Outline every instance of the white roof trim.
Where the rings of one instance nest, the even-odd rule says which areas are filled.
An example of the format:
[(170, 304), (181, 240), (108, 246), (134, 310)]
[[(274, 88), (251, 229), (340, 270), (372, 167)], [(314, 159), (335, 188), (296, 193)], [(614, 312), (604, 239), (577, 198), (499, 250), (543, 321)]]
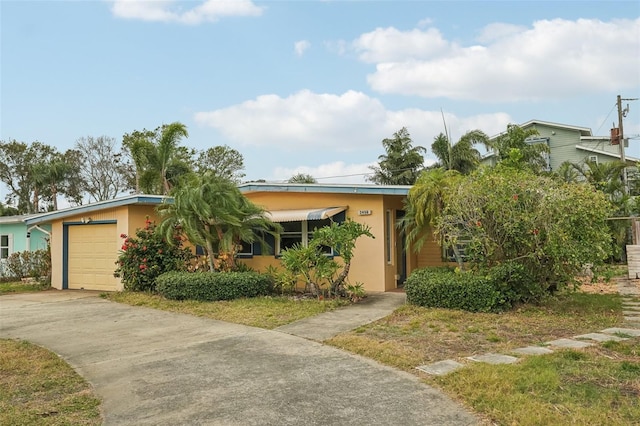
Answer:
[[(590, 152), (615, 158), (620, 159), (620, 154), (596, 149), (584, 146), (585, 145), (576, 145), (576, 149), (577, 149)], [(625, 157), (628, 163), (629, 162), (636, 162), (634, 163), (640, 162), (640, 159), (632, 157), (626, 156)]]
[(331, 207), (323, 208), (305, 209), (283, 210), (275, 210), (266, 213), (266, 216), (274, 222), (289, 222), (311, 220), (318, 220), (327, 219), (346, 210), (346, 205), (341, 207)]

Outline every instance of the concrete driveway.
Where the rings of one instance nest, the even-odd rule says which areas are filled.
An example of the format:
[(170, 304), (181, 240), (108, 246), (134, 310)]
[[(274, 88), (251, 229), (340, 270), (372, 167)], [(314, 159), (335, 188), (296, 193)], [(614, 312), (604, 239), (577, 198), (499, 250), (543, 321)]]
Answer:
[(423, 384), (413, 376), (322, 344), (284, 333), (109, 302), (99, 298), (95, 293), (77, 291), (50, 291), (36, 294), (5, 295), (0, 297), (0, 337), (24, 339), (53, 350), (61, 356), (92, 384), (103, 400), (105, 425), (449, 425), (477, 424), (478, 420), (439, 392)]

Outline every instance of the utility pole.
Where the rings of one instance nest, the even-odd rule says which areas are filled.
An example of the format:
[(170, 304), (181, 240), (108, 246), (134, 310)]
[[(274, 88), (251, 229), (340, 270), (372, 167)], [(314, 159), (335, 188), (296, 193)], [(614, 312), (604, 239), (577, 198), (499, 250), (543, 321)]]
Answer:
[(617, 95), (618, 120), (619, 132), (618, 138), (619, 142), (620, 158), (625, 166), (622, 171), (623, 185), (623, 189), (625, 194), (629, 193), (628, 183), (627, 179), (626, 162), (624, 141), (623, 122), (623, 117), (622, 100), (621, 95)]

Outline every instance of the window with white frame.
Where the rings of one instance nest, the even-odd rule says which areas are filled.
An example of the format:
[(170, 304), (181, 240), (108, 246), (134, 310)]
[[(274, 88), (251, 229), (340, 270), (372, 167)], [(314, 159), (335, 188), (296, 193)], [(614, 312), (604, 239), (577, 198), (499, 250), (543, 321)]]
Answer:
[(12, 242), (13, 239), (11, 234), (2, 234), (4, 235), (0, 235), (0, 259), (7, 259), (12, 252), (13, 248), (12, 246), (13, 240)]
[(591, 162), (597, 164), (598, 164), (598, 156), (596, 155), (590, 155), (589, 158), (589, 162)]
[[(331, 225), (331, 219), (323, 219), (321, 220), (311, 220), (291, 222), (284, 222), (280, 223), (283, 229), (277, 240), (277, 247), (276, 254), (279, 255), (284, 250), (291, 248), (297, 244), (307, 247), (313, 236), (313, 232), (317, 229)], [(322, 249), (323, 253), (332, 254), (333, 250), (332, 248), (323, 246)]]
[(240, 257), (252, 257), (254, 253), (253, 250), (253, 243), (250, 243), (242, 241), (239, 245), (240, 246), (236, 254)]

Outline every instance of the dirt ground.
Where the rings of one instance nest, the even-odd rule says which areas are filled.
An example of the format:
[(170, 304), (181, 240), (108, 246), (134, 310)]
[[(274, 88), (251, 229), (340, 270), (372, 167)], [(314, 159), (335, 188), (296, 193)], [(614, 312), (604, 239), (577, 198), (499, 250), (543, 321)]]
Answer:
[[(587, 293), (595, 293), (604, 294), (615, 293), (618, 291), (617, 284), (619, 280), (626, 280), (626, 277), (619, 277), (608, 280), (608, 281), (601, 277), (595, 282), (591, 282), (591, 278), (585, 278), (579, 279), (582, 283), (580, 291)], [(639, 278), (634, 280), (628, 280), (640, 289), (640, 282)]]

